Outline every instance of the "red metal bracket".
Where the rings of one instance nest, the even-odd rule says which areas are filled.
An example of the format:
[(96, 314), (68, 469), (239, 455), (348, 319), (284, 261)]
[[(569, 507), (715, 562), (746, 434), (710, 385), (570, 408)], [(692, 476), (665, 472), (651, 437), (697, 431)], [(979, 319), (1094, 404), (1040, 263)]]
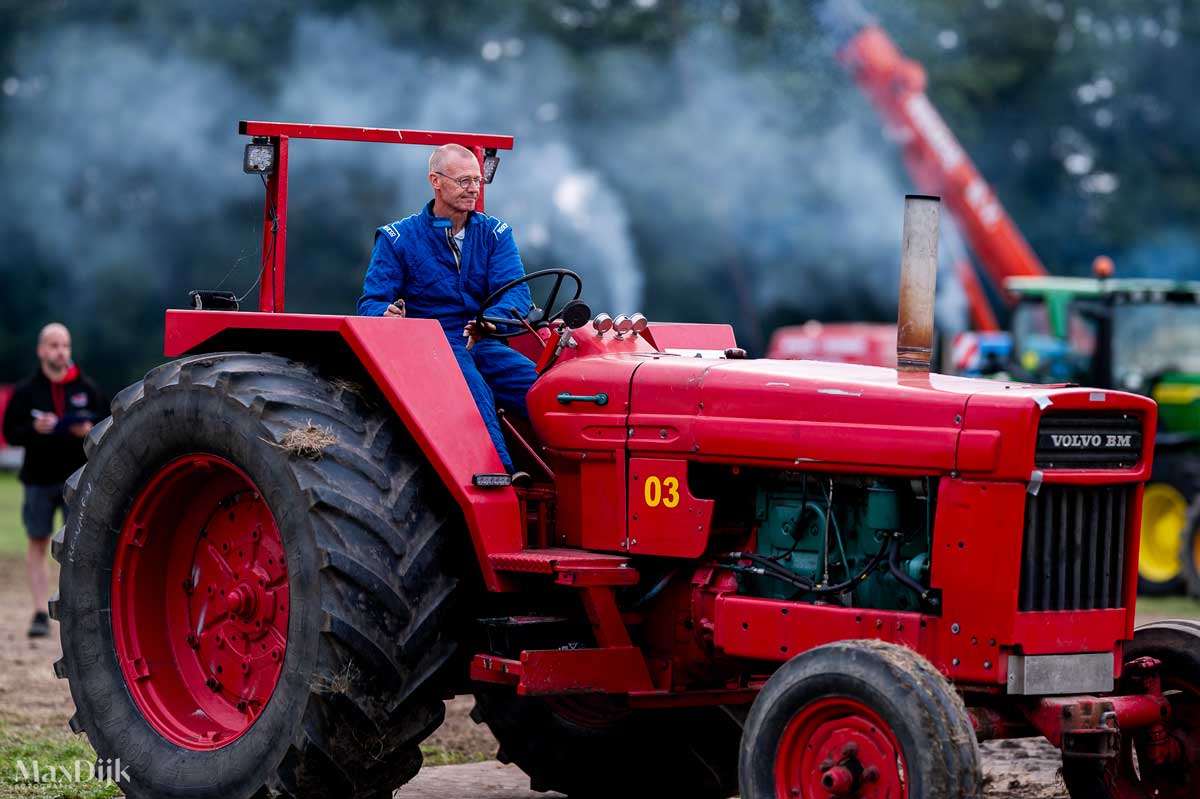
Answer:
[(241, 120), (239, 124), (239, 135), (266, 137), (286, 136), (296, 138), (437, 146), (455, 142), (469, 148), (501, 149), (512, 150), (514, 137), (507, 135), (481, 134), (453, 132), (327, 125)]
[(622, 694), (638, 691), (651, 691), (653, 687), (643, 654), (637, 647), (626, 646), (592, 649), (558, 650), (531, 650), (522, 652), (519, 661), (486, 655), (475, 655), (471, 665), (471, 678), (478, 681), (514, 685), (520, 695), (541, 695), (583, 693), (609, 693)]
[(1043, 697), (1024, 710), (1031, 724), (1054, 745), (1064, 749), (1064, 756), (1084, 758), (1102, 758), (1115, 756), (1120, 733), (1159, 724), (1170, 715), (1169, 703), (1160, 695), (1125, 695), (1104, 697), (1086, 696)]

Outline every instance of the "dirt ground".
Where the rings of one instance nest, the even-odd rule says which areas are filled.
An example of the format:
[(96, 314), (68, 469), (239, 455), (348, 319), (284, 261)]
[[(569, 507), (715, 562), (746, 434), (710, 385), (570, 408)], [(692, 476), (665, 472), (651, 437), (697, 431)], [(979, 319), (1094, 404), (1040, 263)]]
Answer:
[(66, 725), (74, 709), (66, 683), (55, 677), (51, 664), (61, 656), (56, 623), (52, 623), (52, 636), (40, 639), (28, 639), (26, 633), (32, 614), (23, 561), (9, 557), (0, 559), (0, 721), (15, 726), (45, 727)]
[[(4, 557), (0, 562), (0, 722), (17, 728), (64, 727), (74, 709), (66, 682), (53, 676), (51, 665), (60, 655), (57, 623), (50, 638), (30, 641), (25, 635), (30, 613), (22, 561)], [(1057, 772), (1060, 761), (1057, 751), (1040, 740), (1026, 739), (983, 744), (986, 796), (992, 799), (1068, 799)], [(399, 799), (526, 799), (549, 796), (530, 792), (524, 775), (515, 767), (492, 761), (464, 765), (428, 767), (416, 779), (396, 794)], [(450, 753), (462, 755), (495, 754), (496, 742), (485, 729), (468, 719), (473, 700), (460, 698), (448, 703), (446, 724), (427, 743)]]

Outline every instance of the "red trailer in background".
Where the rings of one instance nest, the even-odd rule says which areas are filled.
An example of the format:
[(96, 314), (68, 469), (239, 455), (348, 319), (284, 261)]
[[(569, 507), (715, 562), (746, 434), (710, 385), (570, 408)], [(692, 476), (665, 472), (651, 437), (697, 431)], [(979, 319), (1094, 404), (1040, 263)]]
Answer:
[(865, 322), (827, 323), (811, 320), (803, 324), (778, 328), (772, 334), (765, 357), (771, 359), (792, 359), (826, 361), (895, 368), (896, 364), (896, 350), (897, 330), (895, 323), (871, 323)]
[[(0, 384), (0, 419), (2, 419), (6, 409), (8, 402), (13, 390), (13, 386), (8, 384)], [(0, 451), (9, 446), (3, 436), (2, 430), (0, 430)]]

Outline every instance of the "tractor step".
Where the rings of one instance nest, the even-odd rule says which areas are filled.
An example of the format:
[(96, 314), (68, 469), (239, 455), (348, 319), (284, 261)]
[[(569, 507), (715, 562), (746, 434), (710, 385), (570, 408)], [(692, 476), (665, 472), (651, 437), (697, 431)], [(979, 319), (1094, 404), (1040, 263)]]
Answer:
[(547, 548), (493, 554), (489, 558), (496, 571), (553, 576), (558, 584), (579, 586), (636, 585), (639, 576), (637, 570), (629, 566), (628, 557), (563, 548)]
[(545, 695), (569, 693), (626, 693), (654, 690), (643, 653), (639, 648), (625, 647), (555, 650), (528, 650), (521, 653), (519, 660), (480, 654), (474, 657), (471, 666), (471, 676), (475, 681), (512, 685), (523, 695)]

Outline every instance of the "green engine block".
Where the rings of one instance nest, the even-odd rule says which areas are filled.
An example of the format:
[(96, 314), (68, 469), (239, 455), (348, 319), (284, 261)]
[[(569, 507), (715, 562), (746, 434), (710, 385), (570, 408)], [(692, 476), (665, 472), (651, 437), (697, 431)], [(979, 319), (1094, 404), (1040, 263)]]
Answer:
[[(827, 602), (857, 607), (913, 611), (923, 606), (917, 584), (928, 590), (934, 497), (937, 483), (931, 479), (869, 478), (803, 474), (758, 489), (756, 499), (757, 555), (768, 558), (791, 573), (820, 588), (854, 582), (844, 590), (834, 593), (811, 591), (774, 576), (746, 570), (740, 575), (743, 593), (771, 598)], [(898, 579), (889, 569), (889, 554), (894, 541), (899, 548), (897, 566), (909, 580)], [(855, 580), (875, 562), (865, 579)]]

